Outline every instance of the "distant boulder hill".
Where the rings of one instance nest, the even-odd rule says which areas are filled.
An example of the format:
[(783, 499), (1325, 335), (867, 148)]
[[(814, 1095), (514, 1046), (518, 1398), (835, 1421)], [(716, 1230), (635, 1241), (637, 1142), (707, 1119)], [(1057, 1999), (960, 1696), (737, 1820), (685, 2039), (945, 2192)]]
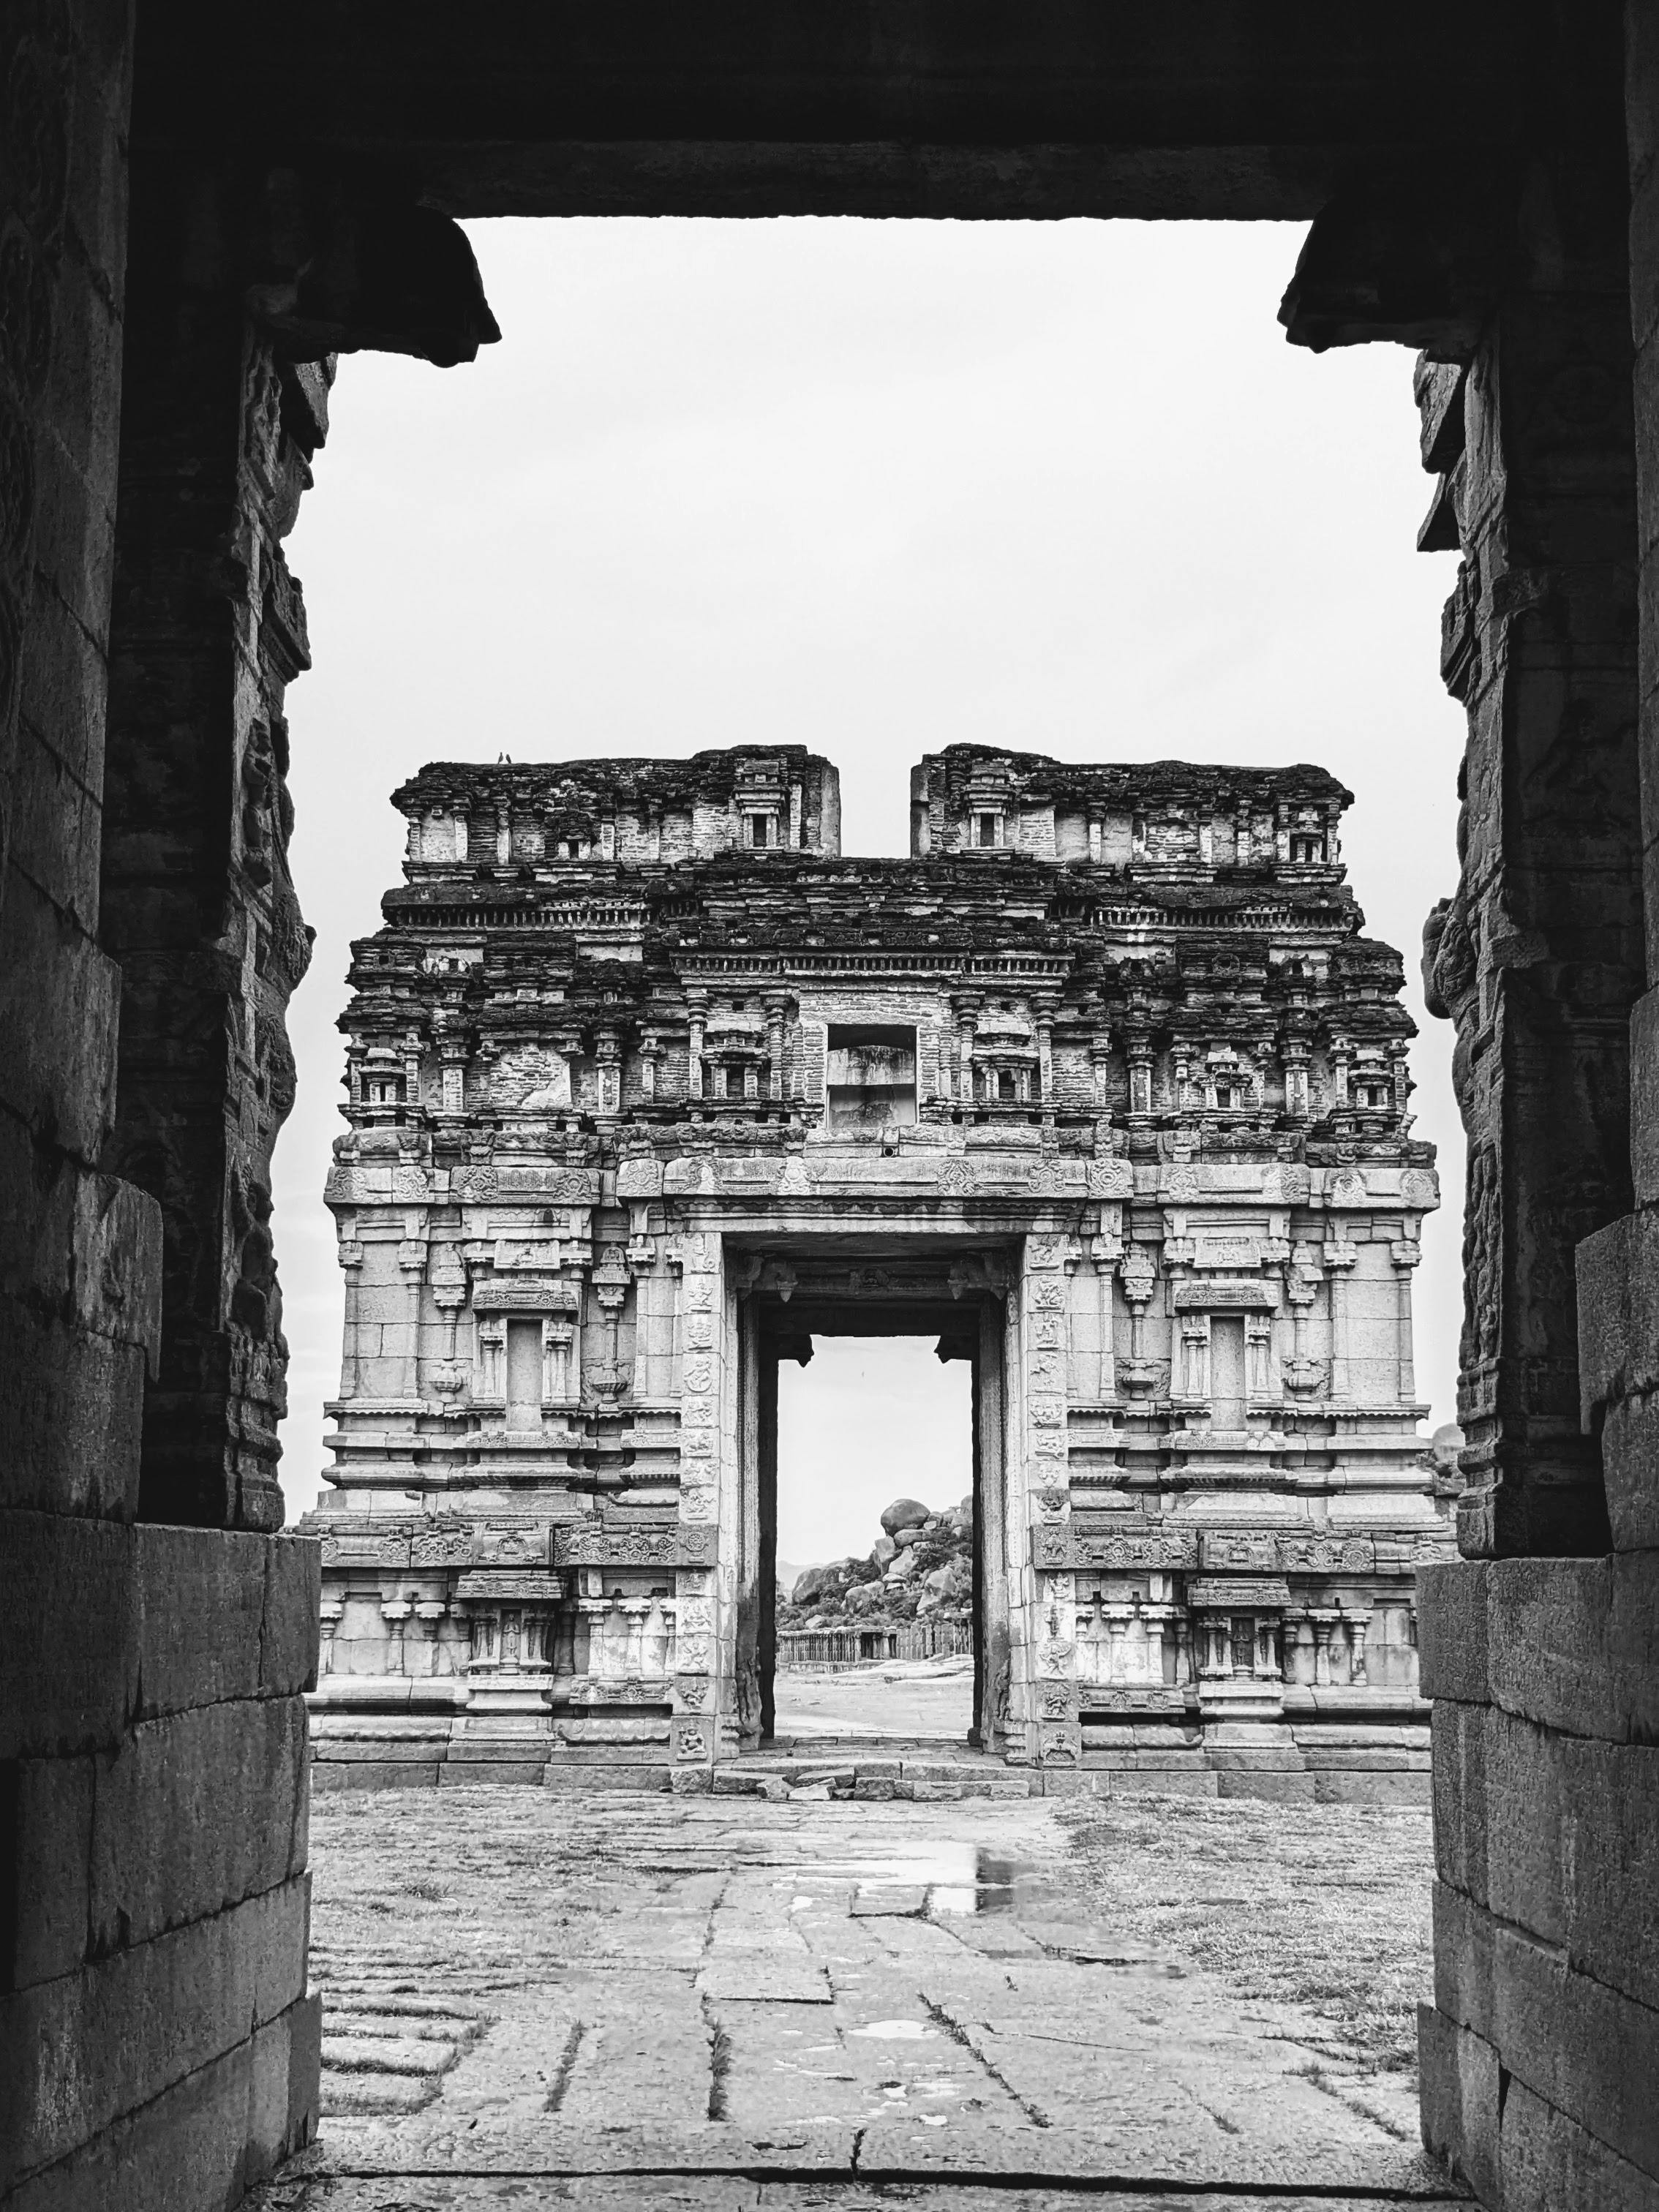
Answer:
[(798, 1577), (791, 1591), (779, 1585), (777, 1625), (780, 1629), (823, 1629), (933, 1619), (965, 1621), (971, 1618), (973, 1580), (973, 1501), (970, 1495), (954, 1506), (936, 1510), (913, 1498), (898, 1498), (880, 1515), (880, 1531), (868, 1553), (810, 1568)]

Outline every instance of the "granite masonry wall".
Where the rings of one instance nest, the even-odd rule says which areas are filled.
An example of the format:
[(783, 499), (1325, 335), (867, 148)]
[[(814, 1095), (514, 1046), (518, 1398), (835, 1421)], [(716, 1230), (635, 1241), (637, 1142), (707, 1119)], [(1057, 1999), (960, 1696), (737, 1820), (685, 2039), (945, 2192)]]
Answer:
[(110, 1164), (124, 981), (104, 939), (99, 872), (110, 751), (106, 737), (126, 256), (131, 22), (125, 6), (81, 1), (7, 11), (5, 124), (0, 130), (0, 802), (6, 848), (0, 902), (0, 2194), (20, 2207), (222, 2205), (307, 2137), (314, 2124), (319, 2014), (307, 1990), (306, 1689), (313, 1679), (318, 1565), (314, 1543), (143, 1519), (145, 1389), (161, 1354), (165, 1239), (157, 1200)]

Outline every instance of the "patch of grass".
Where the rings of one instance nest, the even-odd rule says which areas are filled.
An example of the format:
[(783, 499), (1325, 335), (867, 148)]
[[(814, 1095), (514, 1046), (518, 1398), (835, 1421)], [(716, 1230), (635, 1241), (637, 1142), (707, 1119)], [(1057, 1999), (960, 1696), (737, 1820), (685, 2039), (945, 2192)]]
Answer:
[(1408, 2072), (1415, 2064), (1414, 2006), (1429, 1987), (1431, 1833), (1425, 1814), (1404, 1808), (1278, 1806), (1259, 1801), (1139, 1796), (1115, 1800), (1066, 1800), (1055, 1807), (1082, 1881), (1102, 1922), (1224, 1978), (1235, 1997), (1310, 2011), (1322, 2024), (1333, 2051), (1371, 2071)]

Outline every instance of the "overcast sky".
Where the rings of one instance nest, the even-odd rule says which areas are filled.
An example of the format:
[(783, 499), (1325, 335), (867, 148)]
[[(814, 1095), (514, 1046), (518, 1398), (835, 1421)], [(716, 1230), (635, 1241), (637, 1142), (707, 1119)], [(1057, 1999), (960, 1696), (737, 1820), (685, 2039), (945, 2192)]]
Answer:
[[(909, 764), (956, 740), (1024, 747), (1078, 762), (1168, 758), (1325, 765), (1355, 791), (1345, 851), (1370, 931), (1406, 954), (1419, 1133), (1439, 1145), (1445, 1208), (1428, 1224), (1417, 1287), (1419, 1385), (1437, 1422), (1453, 1414), (1462, 1145), (1449, 1086), (1450, 1029), (1424, 1017), (1415, 967), (1424, 914), (1455, 885), (1455, 785), (1463, 719), (1438, 682), (1439, 611), (1455, 562), (1413, 550), (1431, 485), (1419, 466), (1409, 354), (1382, 346), (1313, 357), (1285, 343), (1274, 312), (1302, 240), (1297, 226), (864, 222), (597, 220), (469, 225), (504, 342), (457, 370), (369, 355), (341, 363), (331, 435), (288, 550), (305, 586), (316, 669), (290, 690), (296, 884), (318, 942), (290, 1017), (301, 1097), (276, 1154), (278, 1245), (292, 1364), (283, 1470), (291, 1518), (314, 1501), (324, 1463), (322, 1401), (337, 1388), (342, 1299), (321, 1184), (336, 1133), (348, 943), (378, 926), (380, 896), (399, 878), (404, 827), (387, 794), (426, 761), (670, 753), (738, 743), (802, 742), (839, 764), (848, 854), (904, 852)], [(830, 1346), (787, 1386), (781, 1548), (795, 1562), (867, 1548), (881, 1505), (906, 1491), (943, 1504), (969, 1487), (965, 1394), (920, 1344), (868, 1353)]]

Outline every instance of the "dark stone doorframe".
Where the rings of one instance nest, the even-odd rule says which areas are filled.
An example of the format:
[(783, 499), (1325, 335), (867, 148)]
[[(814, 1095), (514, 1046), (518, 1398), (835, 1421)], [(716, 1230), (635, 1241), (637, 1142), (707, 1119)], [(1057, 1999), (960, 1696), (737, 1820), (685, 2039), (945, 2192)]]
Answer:
[(778, 1366), (784, 1358), (807, 1364), (814, 1335), (933, 1339), (941, 1361), (964, 1359), (971, 1365), (970, 1425), (975, 1522), (973, 1554), (974, 1717), (967, 1743), (973, 1749), (996, 1750), (1001, 1734), (998, 1718), (1008, 1682), (1009, 1586), (1006, 1519), (1006, 1300), (988, 1291), (951, 1298), (940, 1265), (940, 1297), (903, 1301), (853, 1296), (792, 1299), (757, 1291), (743, 1299), (739, 1332), (739, 1457), (741, 1484), (737, 1602), (740, 1715), (746, 1750), (771, 1741), (775, 1724), (775, 1594), (778, 1456)]

